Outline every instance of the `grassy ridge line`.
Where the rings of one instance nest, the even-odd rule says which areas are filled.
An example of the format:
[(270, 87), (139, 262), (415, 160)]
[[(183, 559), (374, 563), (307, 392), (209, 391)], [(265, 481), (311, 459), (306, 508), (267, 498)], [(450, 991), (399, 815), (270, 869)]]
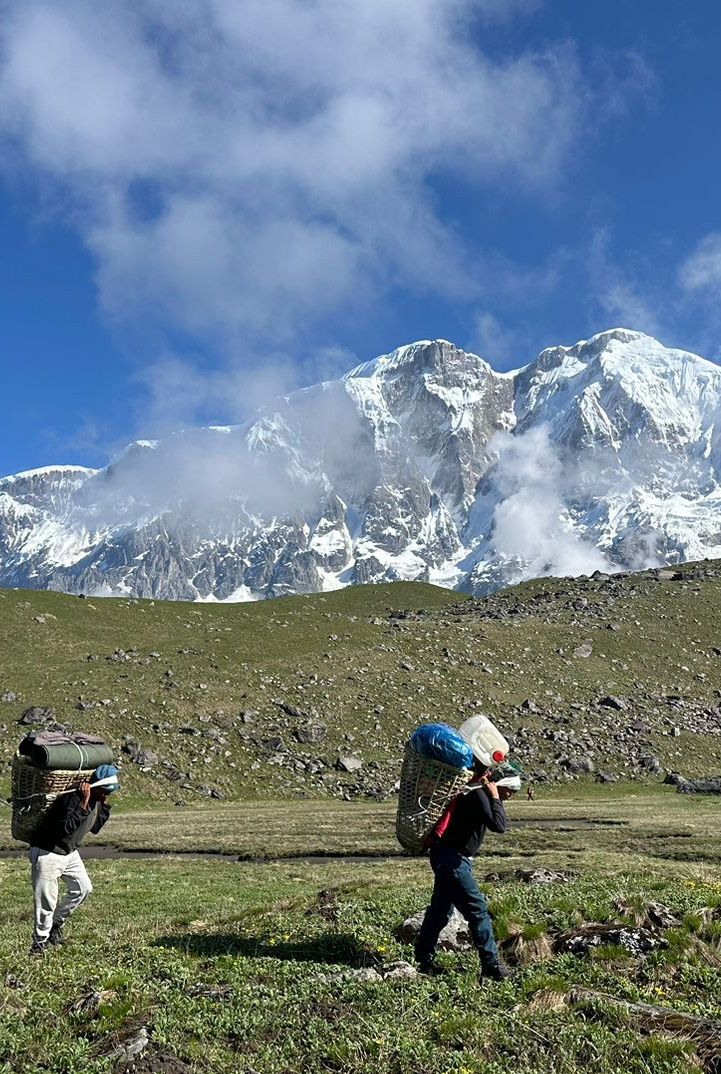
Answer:
[[(481, 707), (517, 739), (516, 748), (526, 767), (546, 767), (552, 777), (564, 774), (557, 761), (563, 752), (596, 753), (596, 765), (625, 778), (652, 778), (628, 759), (630, 744), (655, 755), (662, 765), (699, 774), (721, 769), (721, 725), (718, 714), (721, 660), (712, 650), (721, 644), (717, 612), (721, 595), (719, 564), (685, 565), (682, 581), (660, 580), (655, 571), (608, 580), (540, 579), (479, 602), (421, 583), (355, 587), (328, 594), (241, 605), (209, 605), (110, 599), (85, 600), (45, 591), (0, 591), (0, 689), (17, 693), (17, 701), (0, 703), (0, 749), (7, 765), (19, 739), (15, 720), (27, 705), (54, 705), (59, 720), (105, 735), (118, 748), (127, 733), (179, 770), (179, 781), (160, 763), (145, 771), (125, 763), (123, 779), (128, 792), (144, 800), (193, 800), (213, 786), (228, 798), (391, 796), (407, 734), (422, 720), (456, 722)], [(297, 743), (294, 733), (308, 724), (325, 724), (326, 737), (310, 744)], [(606, 693), (628, 699), (628, 711), (619, 715), (595, 704)], [(335, 769), (339, 754), (356, 754), (364, 764), (357, 774)], [(279, 699), (308, 715), (288, 716), (272, 703)], [(120, 647), (132, 658), (117, 663), (106, 660)], [(640, 718), (646, 730), (628, 735), (626, 725)], [(592, 653), (584, 659), (576, 651), (590, 640)], [(423, 615), (393, 615), (403, 608)]]

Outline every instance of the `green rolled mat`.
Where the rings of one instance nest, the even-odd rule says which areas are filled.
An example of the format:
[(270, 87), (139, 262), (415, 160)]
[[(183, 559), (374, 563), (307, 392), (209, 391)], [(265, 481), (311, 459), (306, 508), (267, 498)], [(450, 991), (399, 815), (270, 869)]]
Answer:
[(38, 767), (50, 770), (67, 770), (94, 769), (102, 764), (112, 764), (114, 760), (113, 750), (104, 743), (77, 745), (70, 742), (43, 746), (33, 745), (30, 754), (31, 763)]

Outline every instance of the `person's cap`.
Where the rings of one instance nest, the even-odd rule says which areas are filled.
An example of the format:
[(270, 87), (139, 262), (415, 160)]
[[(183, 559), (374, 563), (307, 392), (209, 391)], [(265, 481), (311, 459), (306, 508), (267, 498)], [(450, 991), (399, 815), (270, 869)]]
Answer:
[(515, 792), (521, 789), (521, 781), (520, 776), (516, 775), (502, 778), (494, 781), (497, 787), (505, 787)]
[(119, 789), (119, 785), (118, 778), (119, 772), (118, 768), (112, 765), (104, 764), (97, 767), (92, 776), (90, 782), (91, 788), (96, 788), (104, 790), (111, 793)]
[(519, 766), (511, 761), (505, 761), (493, 769), (489, 779), (499, 787), (505, 787), (512, 791), (518, 791), (521, 787), (521, 774)]

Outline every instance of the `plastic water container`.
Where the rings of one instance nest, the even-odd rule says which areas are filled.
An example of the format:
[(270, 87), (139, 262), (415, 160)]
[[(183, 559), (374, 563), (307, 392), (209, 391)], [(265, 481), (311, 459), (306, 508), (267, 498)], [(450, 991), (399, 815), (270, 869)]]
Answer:
[(504, 760), (509, 752), (509, 743), (487, 716), (480, 714), (467, 719), (460, 727), (458, 732), (471, 748), (474, 755), (478, 760), (489, 767)]

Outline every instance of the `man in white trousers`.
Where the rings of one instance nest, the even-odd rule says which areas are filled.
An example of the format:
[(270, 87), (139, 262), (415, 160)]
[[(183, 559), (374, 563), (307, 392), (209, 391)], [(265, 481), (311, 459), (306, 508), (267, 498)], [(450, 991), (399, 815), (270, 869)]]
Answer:
[[(63, 924), (91, 892), (92, 886), (78, 849), (87, 833), (98, 833), (110, 817), (109, 795), (119, 788), (117, 767), (110, 765), (101, 765), (94, 772), (89, 782), (83, 782), (75, 792), (58, 796), (41, 822), (29, 851), (34, 899), (34, 929), (31, 953), (42, 954), (52, 945), (61, 945), (66, 942), (62, 932)], [(62, 878), (67, 892), (58, 903), (59, 882)]]

